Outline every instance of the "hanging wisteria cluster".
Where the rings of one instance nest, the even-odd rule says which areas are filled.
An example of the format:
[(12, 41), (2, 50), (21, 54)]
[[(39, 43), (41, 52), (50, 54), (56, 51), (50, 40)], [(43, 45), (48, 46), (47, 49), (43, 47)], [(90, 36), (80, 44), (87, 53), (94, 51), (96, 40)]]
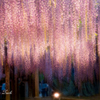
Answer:
[(96, 35), (95, 30), (96, 32), (96, 21), (97, 13), (95, 7), (97, 2), (94, 0), (0, 0), (0, 66), (3, 66), (4, 52), (4, 40), (5, 40), (9, 43), (7, 44), (8, 50), (8, 61), (9, 65), (13, 63), (14, 63), (15, 68), (16, 67), (21, 71), (19, 72), (25, 71), (26, 75), (27, 74), (31, 72), (34, 72), (37, 67), (41, 70), (40, 71), (44, 73), (48, 81), (51, 82), (52, 80), (52, 75), (54, 74), (58, 76), (60, 80), (61, 80), (66, 74), (68, 78), (70, 78), (72, 66), (72, 62), (75, 70), (75, 83), (79, 85), (80, 87), (82, 81), (86, 81), (88, 78), (91, 82), (93, 79), (93, 72), (95, 68), (96, 64), (96, 43), (95, 39)]

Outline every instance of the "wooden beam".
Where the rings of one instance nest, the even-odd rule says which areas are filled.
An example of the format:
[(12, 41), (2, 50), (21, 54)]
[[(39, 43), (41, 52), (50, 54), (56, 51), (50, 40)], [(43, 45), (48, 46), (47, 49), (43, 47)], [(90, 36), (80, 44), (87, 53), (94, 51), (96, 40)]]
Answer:
[(41, 98), (39, 96), (39, 75), (38, 68), (36, 68), (35, 75), (35, 98), (33, 99), (37, 100), (41, 100)]
[(15, 100), (18, 100), (18, 90), (17, 87), (18, 89), (17, 78), (18, 76), (17, 75), (18, 71), (17, 73), (17, 68), (14, 68), (14, 78), (15, 86), (14, 84), (15, 88)]
[(99, 95), (100, 93), (100, 54), (99, 56)]
[(5, 67), (5, 71), (6, 79), (5, 77), (6, 83), (6, 91), (7, 89), (6, 94), (6, 100), (10, 100), (10, 69), (7, 63), (6, 63)]
[(38, 68), (36, 68), (35, 75), (35, 97), (39, 97), (39, 74), (38, 76), (39, 72), (38, 74)]
[(32, 75), (32, 96), (35, 97), (35, 76), (33, 72)]
[(28, 88), (29, 86), (29, 97), (32, 97), (32, 77), (33, 76), (29, 75)]
[(6, 88), (6, 100), (10, 100), (10, 68), (7, 61), (7, 41), (5, 39), (4, 43), (5, 45), (4, 49), (5, 53), (5, 72), (6, 78), (5, 76)]

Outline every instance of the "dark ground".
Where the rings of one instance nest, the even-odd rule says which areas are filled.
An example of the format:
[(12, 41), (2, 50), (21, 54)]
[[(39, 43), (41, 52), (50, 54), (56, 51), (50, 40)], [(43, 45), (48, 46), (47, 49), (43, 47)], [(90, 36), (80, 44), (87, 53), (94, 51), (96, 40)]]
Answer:
[[(97, 95), (89, 97), (75, 97), (71, 96), (65, 97), (61, 97), (61, 99), (54, 99), (51, 97), (47, 97), (36, 99), (38, 98), (34, 99), (36, 98), (22, 98), (17, 100), (100, 100), (100, 94), (98, 95)], [(4, 100), (6, 99), (1, 99), (0, 97), (0, 100)]]
[[(59, 100), (100, 100), (100, 94), (98, 95), (97, 95), (89, 97), (63, 97)], [(47, 97), (39, 99), (40, 100), (57, 100), (59, 99), (54, 99), (50, 97)], [(36, 100), (38, 99), (29, 98), (27, 99), (24, 100)]]

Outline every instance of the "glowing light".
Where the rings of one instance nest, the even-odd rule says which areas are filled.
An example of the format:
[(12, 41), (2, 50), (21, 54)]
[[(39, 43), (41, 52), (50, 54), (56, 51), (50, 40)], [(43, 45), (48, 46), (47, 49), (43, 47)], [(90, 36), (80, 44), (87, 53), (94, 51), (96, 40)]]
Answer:
[(59, 98), (60, 96), (60, 94), (56, 92), (56, 94), (55, 92), (53, 96), (55, 97), (53, 98)]

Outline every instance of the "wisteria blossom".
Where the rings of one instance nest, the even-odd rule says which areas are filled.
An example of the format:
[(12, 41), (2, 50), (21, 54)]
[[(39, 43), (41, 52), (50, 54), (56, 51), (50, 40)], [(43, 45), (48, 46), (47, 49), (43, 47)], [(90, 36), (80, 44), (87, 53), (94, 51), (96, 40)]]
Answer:
[[(100, 42), (100, 15), (100, 11), (99, 0), (95, 1), (96, 0), (0, 0), (0, 67), (3, 66), (4, 52), (4, 40), (8, 41), (7, 42), (8, 52), (8, 61), (9, 65), (13, 63), (14, 63), (15, 68), (16, 66), (20, 71), (25, 70), (26, 75), (27, 74), (34, 71), (37, 66), (46, 76), (48, 78), (52, 79), (53, 74), (57, 72), (58, 76), (61, 80), (63, 76), (67, 75), (69, 79), (71, 75), (72, 63), (75, 70), (75, 83), (80, 85), (82, 81), (86, 81), (88, 77), (89, 81), (93, 81), (93, 72), (95, 68), (96, 58), (96, 48), (95, 50), (96, 42), (95, 40), (96, 36), (96, 19), (98, 16), (98, 43)], [(98, 44), (98, 48), (100, 49), (100, 44)], [(98, 54), (100, 55), (100, 50)], [(49, 46), (49, 50), (47, 49)], [(1, 76), (1, 72), (0, 70), (0, 74)]]

